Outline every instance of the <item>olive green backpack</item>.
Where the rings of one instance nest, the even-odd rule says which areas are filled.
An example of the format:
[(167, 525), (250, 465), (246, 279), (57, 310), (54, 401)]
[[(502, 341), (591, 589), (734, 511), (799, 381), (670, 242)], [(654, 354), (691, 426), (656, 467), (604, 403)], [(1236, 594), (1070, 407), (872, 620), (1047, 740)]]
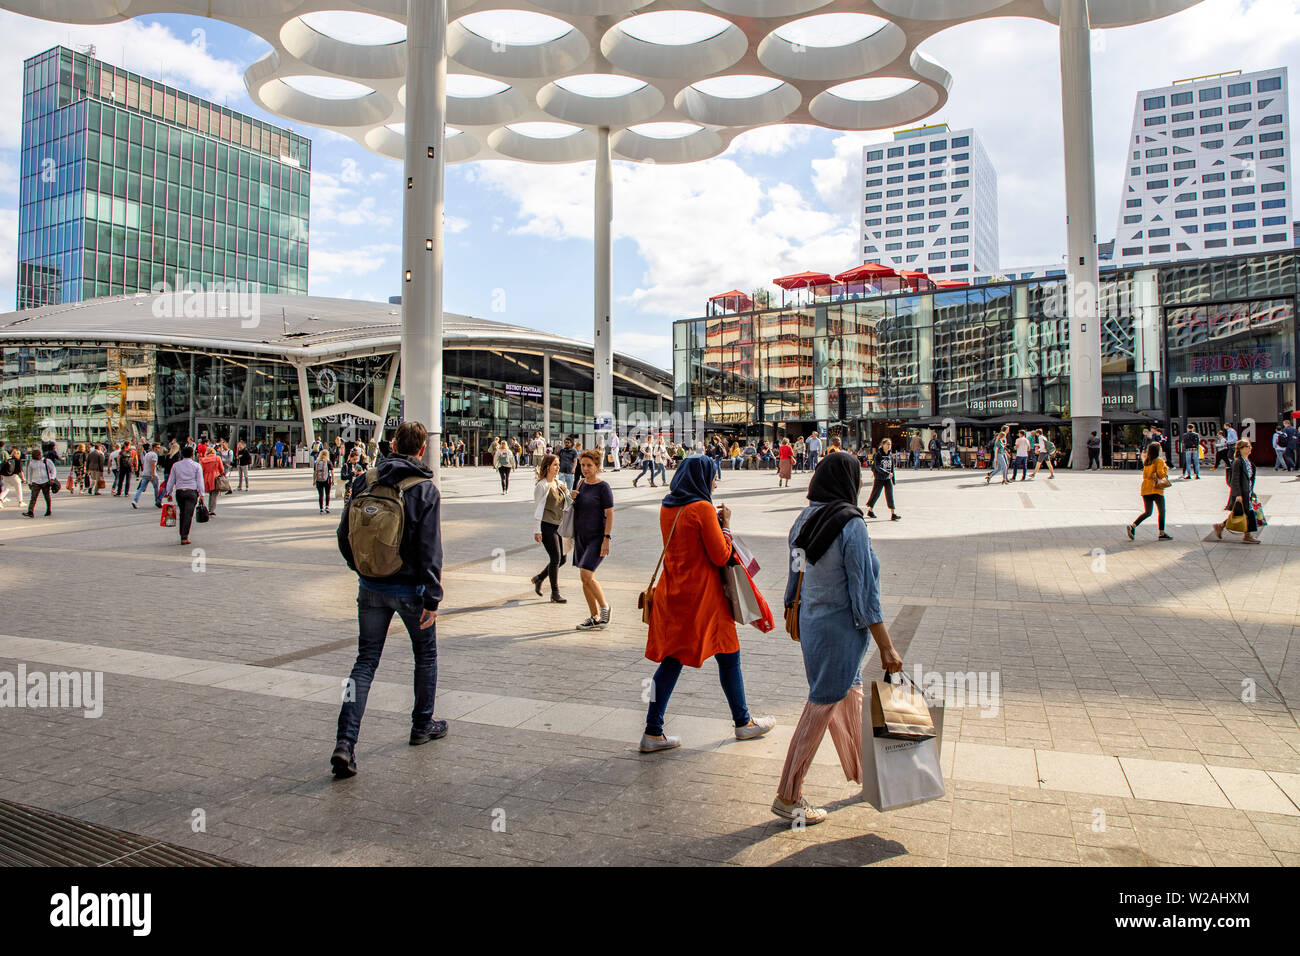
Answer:
[(348, 539), (353, 555), (353, 563), (358, 573), (365, 577), (384, 578), (397, 573), (402, 567), (400, 548), (404, 533), (405, 516), (404, 493), (415, 485), (432, 479), (422, 476), (411, 476), (401, 480), (396, 486), (379, 484), (377, 468), (366, 471), (366, 489), (353, 495), (349, 503)]

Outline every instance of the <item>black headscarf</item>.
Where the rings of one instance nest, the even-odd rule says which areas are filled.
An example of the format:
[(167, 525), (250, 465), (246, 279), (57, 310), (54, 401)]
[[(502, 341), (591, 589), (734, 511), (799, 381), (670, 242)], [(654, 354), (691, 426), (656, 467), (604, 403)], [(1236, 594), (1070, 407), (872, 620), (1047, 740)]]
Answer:
[(823, 458), (817, 465), (810, 483), (807, 497), (810, 501), (824, 505), (808, 518), (795, 540), (795, 545), (803, 551), (808, 562), (814, 564), (825, 554), (849, 521), (863, 518), (863, 512), (856, 504), (861, 485), (861, 466), (855, 457), (843, 452), (834, 452)]
[(674, 472), (670, 487), (670, 493), (661, 501), (664, 507), (676, 508), (698, 501), (711, 501), (712, 484), (718, 472), (718, 465), (712, 459), (701, 456), (685, 458)]

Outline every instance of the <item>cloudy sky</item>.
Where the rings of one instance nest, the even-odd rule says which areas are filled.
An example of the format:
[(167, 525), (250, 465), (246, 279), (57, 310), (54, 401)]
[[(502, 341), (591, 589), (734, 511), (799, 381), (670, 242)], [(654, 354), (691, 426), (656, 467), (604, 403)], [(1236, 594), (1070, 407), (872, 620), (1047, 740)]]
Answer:
[[(739, 137), (721, 157), (688, 166), (641, 166), (615, 162), (615, 346), (667, 368), (671, 320), (701, 314), (707, 296), (736, 287), (747, 291), (789, 272), (816, 268), (834, 273), (858, 264), (861, 146), (891, 137), (890, 131), (843, 134), (805, 127), (764, 128)], [(0, 10), (0, 310), (14, 304), (21, 60), (56, 44), (96, 44), (99, 57), (299, 131), (314, 139), (311, 206), (310, 294), (383, 300), (399, 289), (400, 164), (371, 154), (343, 136), (266, 116), (247, 98), (243, 70), (269, 49), (263, 40), (238, 28), (192, 16), (146, 17), (106, 26), (58, 25)], [(591, 340), (591, 164), (555, 167), (487, 162), (448, 168), (445, 308)], [(1001, 255), (1003, 267), (1060, 261), (1065, 241), (1057, 35), (1053, 26), (1031, 19), (999, 19), (950, 28), (921, 47), (956, 76), (948, 103), (926, 121), (977, 129), (999, 174)], [(1154, 24), (1101, 32), (1095, 37), (1093, 57), (1099, 236), (1113, 237), (1135, 91), (1203, 73), (1300, 66), (1300, 4), (1293, 0), (1209, 0)]]

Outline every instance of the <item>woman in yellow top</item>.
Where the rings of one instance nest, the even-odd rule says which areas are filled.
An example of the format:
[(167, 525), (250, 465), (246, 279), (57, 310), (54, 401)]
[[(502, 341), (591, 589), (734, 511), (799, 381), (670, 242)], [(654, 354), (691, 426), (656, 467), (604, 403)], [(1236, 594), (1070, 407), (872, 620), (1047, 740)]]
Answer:
[(1153, 504), (1158, 513), (1158, 540), (1170, 540), (1171, 536), (1165, 533), (1165, 506), (1164, 489), (1170, 485), (1167, 465), (1162, 457), (1162, 447), (1159, 442), (1150, 442), (1143, 459), (1143, 477), (1141, 490), (1145, 511), (1125, 529), (1129, 539), (1134, 541), (1136, 526), (1152, 514)]

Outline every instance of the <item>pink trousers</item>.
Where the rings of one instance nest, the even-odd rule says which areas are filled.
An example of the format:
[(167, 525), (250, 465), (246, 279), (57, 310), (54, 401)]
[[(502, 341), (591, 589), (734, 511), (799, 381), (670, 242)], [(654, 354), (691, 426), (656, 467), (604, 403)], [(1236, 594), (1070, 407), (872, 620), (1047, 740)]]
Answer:
[(806, 703), (791, 740), (778, 790), (781, 799), (788, 802), (796, 802), (801, 798), (803, 781), (828, 727), (847, 780), (860, 783), (862, 778), (861, 749), (863, 690), (861, 685), (853, 687), (845, 698), (833, 705)]

